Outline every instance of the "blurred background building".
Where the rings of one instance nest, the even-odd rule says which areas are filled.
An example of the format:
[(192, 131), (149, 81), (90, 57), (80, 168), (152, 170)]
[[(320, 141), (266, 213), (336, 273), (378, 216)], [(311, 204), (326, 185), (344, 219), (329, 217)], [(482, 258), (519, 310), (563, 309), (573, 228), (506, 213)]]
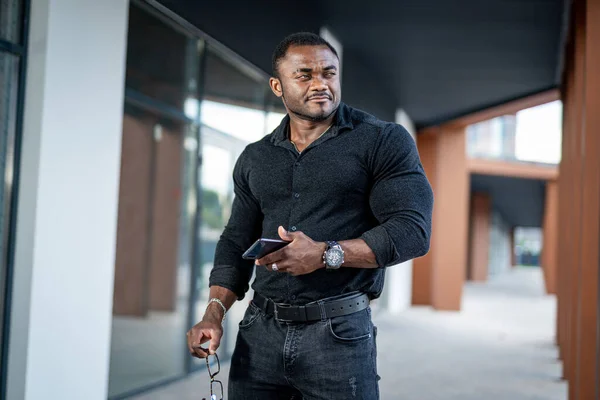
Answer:
[[(484, 282), (520, 264), (542, 269), (546, 292), (558, 296), (557, 340), (571, 399), (598, 399), (598, 250), (600, 222), (600, 138), (600, 73), (600, 0), (478, 1), (361, 2), (309, 1), (302, 6), (254, 1), (109, 0), (0, 0), (0, 172), (4, 185), (0, 195), (0, 287), (0, 399), (116, 399), (153, 389), (203, 368), (203, 363), (188, 357), (184, 333), (201, 318), (207, 302), (207, 284), (217, 240), (228, 219), (233, 195), (231, 176), (235, 161), (246, 145), (273, 131), (286, 112), (268, 86), (272, 50), (283, 37), (295, 31), (313, 31), (328, 39), (341, 53), (343, 100), (378, 117), (404, 125), (415, 138), (427, 174), (435, 191), (434, 229), (430, 254), (387, 271), (385, 292), (372, 307), (396, 314), (416, 304), (438, 310), (460, 311), (464, 281)], [(231, 354), (245, 301), (231, 309), (220, 351), (225, 362)]]

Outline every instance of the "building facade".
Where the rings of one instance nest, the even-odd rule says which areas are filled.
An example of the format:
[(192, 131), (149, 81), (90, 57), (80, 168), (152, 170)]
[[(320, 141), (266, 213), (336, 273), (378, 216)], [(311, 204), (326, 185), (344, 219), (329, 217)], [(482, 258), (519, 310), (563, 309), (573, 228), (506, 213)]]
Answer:
[[(345, 35), (346, 43), (333, 33), (356, 30), (355, 24), (328, 1), (332, 30), (308, 7), (289, 11), (285, 21), (267, 4), (247, 18), (244, 1), (230, 1), (225, 14), (222, 2), (195, 2), (171, 0), (0, 0), (0, 174), (4, 185), (0, 195), (0, 342), (0, 399), (119, 399), (183, 377), (204, 366), (187, 354), (184, 333), (201, 317), (208, 298), (207, 282), (216, 243), (229, 215), (232, 200), (231, 171), (242, 148), (271, 131), (286, 112), (267, 86), (270, 51), (287, 33), (303, 30), (320, 32), (343, 51), (344, 100), (381, 118), (401, 123), (416, 136), (424, 167), (437, 195), (430, 255), (406, 264), (387, 273), (385, 293), (374, 306), (398, 311), (412, 304), (430, 305), (437, 310), (459, 310), (469, 260), (483, 260), (475, 274), (484, 278), (507, 265), (506, 255), (497, 267), (488, 264), (488, 250), (469, 255), (470, 223), (473, 177), (506, 175), (535, 180), (533, 201), (547, 208), (542, 224), (556, 234), (556, 210), (562, 224), (579, 232), (585, 225), (584, 243), (597, 243), (597, 199), (584, 204), (587, 220), (557, 204), (557, 171), (523, 168), (469, 159), (467, 143), (477, 156), (490, 151), (495, 161), (515, 159), (515, 115), (519, 110), (558, 99), (557, 86), (543, 86), (536, 69), (530, 77), (519, 73), (529, 52), (514, 52), (514, 42), (505, 61), (520, 68), (503, 68), (494, 85), (460, 85), (461, 77), (470, 75), (459, 64), (439, 63), (428, 46), (448, 44), (434, 35), (411, 35), (413, 27), (428, 26), (429, 16), (450, 17), (455, 7), (439, 0), (434, 7), (408, 7), (386, 15), (372, 3), (365, 14), (384, 26), (391, 26), (402, 40), (380, 39), (392, 31), (376, 31), (382, 36), (368, 44), (380, 54), (394, 42), (394, 57), (419, 68), (409, 73), (361, 56), (362, 35)], [(555, 269), (576, 255), (578, 242), (569, 238), (561, 242), (559, 254), (546, 245), (543, 258), (552, 262), (547, 283), (564, 276), (559, 287), (559, 338), (569, 380), (583, 376), (588, 383), (598, 367), (590, 361), (580, 368), (575, 345), (584, 328), (596, 326), (597, 308), (585, 308), (585, 319), (576, 318), (578, 288), (597, 298), (597, 286), (583, 288), (582, 282), (569, 281), (570, 268)], [(583, 166), (577, 164), (582, 130), (594, 146), (592, 131), (597, 124), (594, 113), (583, 114), (587, 122), (581, 128), (581, 65), (573, 61), (588, 42), (585, 70), (597, 71), (598, 59), (590, 38), (597, 38), (597, 0), (574, 1), (587, 5), (587, 33), (578, 31), (564, 58), (569, 136), (570, 162), (561, 164), (561, 177), (579, 179)], [(481, 200), (479, 232), (503, 249), (509, 248), (508, 233), (516, 224), (494, 223), (492, 197)], [(244, 303), (235, 304), (228, 317), (221, 353), (226, 360), (232, 350)], [(503, 82), (523, 77), (533, 86), (501, 86), (496, 98), (479, 97), (477, 107), (462, 101), (485, 89), (494, 92)], [(597, 279), (597, 253), (589, 253), (578, 269)], [(446, 94), (456, 97), (457, 105), (433, 92), (445, 79), (457, 86)], [(579, 180), (559, 190), (563, 201), (582, 191)], [(446, 74), (434, 79), (421, 68), (442, 65)], [(585, 105), (592, 110), (598, 91), (587, 91)], [(501, 120), (468, 131), (468, 126), (497, 117)], [(515, 16), (514, 8), (500, 1), (493, 6)], [(595, 330), (584, 338), (591, 348), (598, 335)], [(525, 16), (553, 11), (556, 7), (541, 7)], [(585, 164), (590, 177), (598, 168)], [(487, 236), (490, 225), (502, 228)], [(437, 52), (448, 59), (457, 52)], [(533, 41), (529, 49), (546, 49)], [(453, 44), (468, 43), (466, 35)], [(413, 114), (414, 126), (404, 108)], [(398, 22), (403, 15), (411, 24)], [(588, 74), (589, 85), (598, 83)]]
[[(140, 0), (99, 2), (79, 1), (1, 1), (0, 59), (2, 140), (0, 162), (6, 186), (0, 197), (0, 229), (3, 259), (0, 286), (2, 290), (2, 399), (64, 398), (81, 399), (122, 398), (176, 380), (205, 366), (188, 355), (185, 332), (200, 319), (208, 301), (208, 277), (213, 264), (215, 246), (228, 219), (233, 198), (232, 173), (235, 162), (246, 145), (273, 131), (286, 113), (280, 100), (273, 95), (268, 85), (269, 74), (157, 2)], [(410, 263), (390, 278), (403, 289), (385, 295), (379, 304), (397, 311), (410, 304)], [(229, 311), (220, 353), (225, 361), (231, 354), (246, 302), (239, 302)], [(342, 51), (341, 45), (325, 27), (320, 32)], [(409, 117), (403, 113), (403, 123), (410, 125)]]

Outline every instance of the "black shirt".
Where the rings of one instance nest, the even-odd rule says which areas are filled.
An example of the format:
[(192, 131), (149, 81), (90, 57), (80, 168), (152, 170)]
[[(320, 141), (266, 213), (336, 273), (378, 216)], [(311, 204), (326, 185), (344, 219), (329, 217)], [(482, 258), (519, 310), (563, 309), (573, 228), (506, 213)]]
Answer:
[(282, 225), (289, 231), (301, 231), (316, 241), (343, 240), (362, 238), (374, 252), (379, 268), (369, 269), (343, 267), (335, 271), (326, 271), (323, 267), (310, 274), (295, 276), (258, 267), (252, 288), (257, 292), (277, 302), (300, 305), (323, 298), (359, 290), (377, 299), (383, 290), (385, 268), (425, 254), (429, 248), (433, 200), (432, 190), (423, 170), (414, 140), (402, 126), (384, 121), (341, 103), (331, 128), (299, 154), (288, 138), (289, 115), (285, 117), (279, 127), (259, 141), (247, 146), (236, 163), (233, 174), (235, 196), (230, 219), (217, 244), (214, 267), (211, 272), (209, 284), (231, 289), (241, 300), (247, 290), (254, 266), (253, 261), (243, 260), (241, 255), (259, 237), (278, 238), (277, 227)]

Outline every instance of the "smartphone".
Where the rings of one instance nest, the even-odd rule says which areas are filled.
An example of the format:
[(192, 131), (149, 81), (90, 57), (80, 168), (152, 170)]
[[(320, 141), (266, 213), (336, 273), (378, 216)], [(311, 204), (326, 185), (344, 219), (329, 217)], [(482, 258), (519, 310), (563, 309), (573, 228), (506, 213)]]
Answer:
[(284, 247), (290, 243), (290, 242), (277, 239), (260, 238), (249, 248), (244, 253), (242, 256), (245, 259), (259, 259), (267, 255)]

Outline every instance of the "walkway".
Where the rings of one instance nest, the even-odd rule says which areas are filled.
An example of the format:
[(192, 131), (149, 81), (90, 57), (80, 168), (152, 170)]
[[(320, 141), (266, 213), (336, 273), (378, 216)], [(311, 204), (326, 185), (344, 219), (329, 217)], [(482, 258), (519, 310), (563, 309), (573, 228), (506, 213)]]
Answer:
[[(553, 342), (555, 326), (555, 299), (542, 294), (542, 278), (537, 268), (516, 268), (508, 274), (494, 278), (487, 284), (466, 284), (462, 312), (435, 312), (425, 307), (416, 307), (395, 316), (381, 312), (374, 317), (379, 329), (378, 341), (381, 400), (420, 400), (566, 400), (567, 385), (559, 379), (561, 368)], [(207, 372), (201, 372), (187, 379), (135, 398), (139, 400), (201, 399), (207, 392)]]

